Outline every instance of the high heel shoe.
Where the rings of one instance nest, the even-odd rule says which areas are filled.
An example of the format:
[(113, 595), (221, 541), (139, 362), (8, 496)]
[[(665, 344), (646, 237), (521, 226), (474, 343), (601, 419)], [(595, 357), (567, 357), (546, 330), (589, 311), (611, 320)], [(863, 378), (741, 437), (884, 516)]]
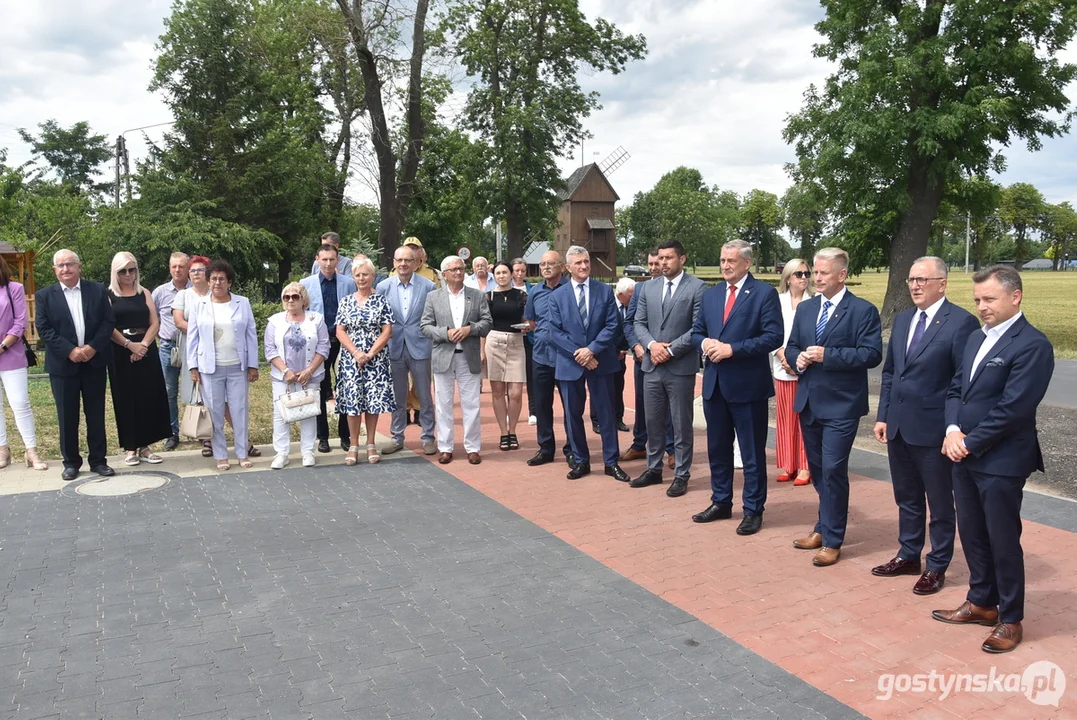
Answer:
[(0, 468), (5, 468), (10, 464), (12, 456), (9, 446), (0, 446)]
[(48, 469), (48, 464), (45, 462), (37, 455), (36, 448), (26, 448), (26, 463), (27, 467), (39, 471), (43, 471)]

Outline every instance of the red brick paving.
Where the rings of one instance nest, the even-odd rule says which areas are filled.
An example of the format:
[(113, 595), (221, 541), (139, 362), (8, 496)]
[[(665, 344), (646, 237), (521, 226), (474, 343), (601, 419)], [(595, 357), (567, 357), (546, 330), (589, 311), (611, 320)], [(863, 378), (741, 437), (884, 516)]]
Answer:
[[(771, 482), (763, 531), (746, 539), (735, 534), (741, 508), (735, 505), (733, 519), (700, 526), (689, 517), (710, 504), (705, 432), (697, 429), (692, 479), (686, 496), (674, 499), (665, 496), (666, 485), (632, 489), (598, 472), (582, 480), (569, 481), (564, 462), (531, 469), (523, 462), (535, 452), (534, 430), (523, 419), (518, 427), (521, 449), (501, 453), (488, 393), (483, 395), (483, 464), (474, 467), (460, 460), (442, 467), (481, 492), (803, 680), (872, 718), (1077, 718), (1077, 600), (1072, 579), (1077, 575), (1077, 538), (1071, 533), (1026, 521), (1023, 540), (1027, 574), (1025, 640), (1015, 652), (993, 657), (978, 649), (990, 628), (941, 625), (929, 617), (932, 609), (957, 607), (965, 598), (968, 572), (959, 546), (942, 592), (924, 599), (910, 592), (916, 578), (876, 579), (869, 571), (896, 553), (897, 515), (890, 484), (853, 474), (848, 535), (839, 564), (818, 569), (811, 564), (813, 552), (794, 549), (790, 542), (813, 528), (818, 500), (813, 488), (774, 483), (773, 453), (768, 452)], [(889, 699), (878, 699), (883, 673), (991, 673), (1021, 673), (1032, 661), (1050, 660), (1064, 671), (1069, 685), (1058, 707), (1036, 705), (1019, 693), (953, 693), (942, 700), (937, 693), (896, 693)], [(644, 470), (644, 461), (625, 463), (625, 470), (634, 477)], [(632, 372), (627, 372), (625, 396), (632, 405)], [(631, 433), (620, 433), (623, 452), (631, 441)], [(599, 451), (599, 438), (591, 437), (592, 453)], [(463, 434), (458, 419), (456, 436), (458, 447)], [(738, 471), (736, 492), (739, 499), (741, 477)], [(555, 427), (561, 444), (561, 421)]]

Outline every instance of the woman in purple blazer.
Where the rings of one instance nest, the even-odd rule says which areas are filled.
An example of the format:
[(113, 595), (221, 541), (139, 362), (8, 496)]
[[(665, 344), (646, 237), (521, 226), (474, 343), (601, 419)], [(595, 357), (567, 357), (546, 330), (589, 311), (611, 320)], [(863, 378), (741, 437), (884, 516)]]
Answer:
[[(47, 464), (40, 459), (36, 450), (36, 430), (28, 393), (28, 364), (22, 340), (27, 327), (28, 312), (23, 285), (12, 280), (10, 268), (4, 259), (0, 258), (0, 313), (0, 380), (12, 410), (25, 447), (27, 466), (37, 470), (47, 470)], [(12, 455), (8, 445), (6, 419), (0, 399), (0, 469), (10, 464)]]

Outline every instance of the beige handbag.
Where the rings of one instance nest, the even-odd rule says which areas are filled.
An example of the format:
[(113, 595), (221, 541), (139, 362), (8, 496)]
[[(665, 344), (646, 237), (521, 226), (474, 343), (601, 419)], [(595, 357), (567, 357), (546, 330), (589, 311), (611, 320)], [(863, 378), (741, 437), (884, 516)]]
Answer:
[(202, 403), (199, 389), (196, 384), (192, 393), (191, 403), (185, 406), (180, 423), (180, 433), (185, 437), (196, 440), (211, 440), (213, 433), (212, 421), (208, 409)]

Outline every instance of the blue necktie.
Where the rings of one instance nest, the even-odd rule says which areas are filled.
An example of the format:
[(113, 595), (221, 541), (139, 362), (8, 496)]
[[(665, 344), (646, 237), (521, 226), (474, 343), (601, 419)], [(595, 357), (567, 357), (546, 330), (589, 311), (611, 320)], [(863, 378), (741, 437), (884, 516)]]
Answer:
[(916, 325), (908, 348), (906, 357), (911, 357), (912, 354), (921, 340), (925, 332), (927, 319), (926, 311), (921, 311), (920, 316)]
[(579, 293), (578, 306), (582, 322), (584, 327), (588, 328), (588, 315), (585, 294), (585, 286), (581, 283), (578, 287)]
[(820, 342), (829, 319), (828, 315), (832, 304), (828, 299), (823, 304), (822, 313), (817, 324), (816, 331), (816, 338), (817, 342)]

